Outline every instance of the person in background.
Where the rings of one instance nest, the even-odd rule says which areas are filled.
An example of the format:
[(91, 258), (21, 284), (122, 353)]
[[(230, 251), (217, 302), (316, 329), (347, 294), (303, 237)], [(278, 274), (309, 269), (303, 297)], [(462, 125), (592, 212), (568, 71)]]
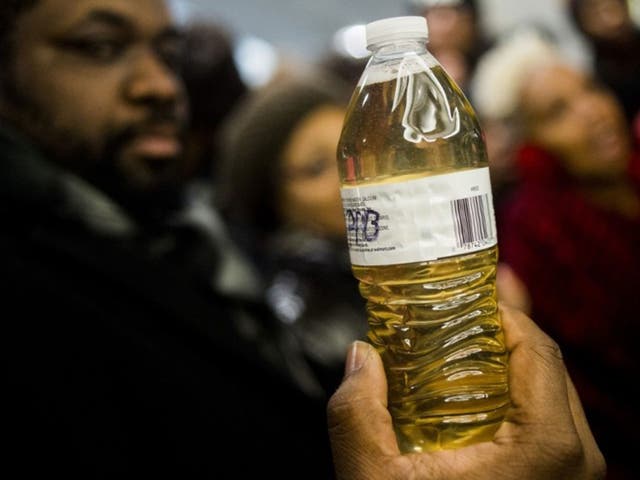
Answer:
[(279, 78), (251, 95), (230, 118), (223, 135), (223, 156), (219, 176), (219, 205), (230, 227), (264, 276), (266, 285), (266, 299), (282, 322), (296, 332), (328, 398), (342, 379), (344, 354), (351, 341), (366, 336), (367, 326), (364, 303), (350, 268), (336, 159), (336, 152), (350, 89), (327, 72), (318, 70), (301, 74), (294, 73)]
[(408, 4), (408, 10), (411, 15), (423, 15), (427, 20), (429, 31), (428, 49), (465, 93), (467, 92), (468, 84), (473, 74), (477, 60), (482, 53), (487, 49), (490, 43), (483, 29), (477, 4), (475, 0), (410, 0)]
[[(634, 450), (635, 427), (640, 421), (634, 394), (639, 361), (636, 339), (640, 334), (638, 286), (640, 282), (640, 164), (637, 141), (633, 138), (620, 105), (613, 93), (598, 83), (588, 74), (568, 64), (550, 46), (543, 48), (522, 46), (523, 42), (541, 42), (540, 37), (512, 37), (478, 62), (478, 72), (482, 72), (484, 88), (476, 94), (489, 104), (502, 101), (505, 113), (518, 126), (522, 140), (517, 154), (520, 182), (497, 214), (500, 255), (524, 285), (531, 302), (532, 317), (561, 346), (567, 365), (583, 403), (592, 429), (609, 465), (609, 479), (633, 479), (637, 471)], [(515, 55), (521, 58), (517, 69), (510, 65)]]
[(591, 432), (577, 393), (564, 365), (558, 345), (521, 312), (501, 306), (501, 314), (507, 347), (510, 353), (509, 384), (512, 406), (493, 440), (458, 449), (400, 455), (387, 405), (387, 386), (381, 359), (373, 347), (363, 342), (354, 343), (347, 358), (344, 381), (330, 400), (327, 409), (332, 447), (338, 480), (365, 479), (476, 480), (599, 480), (605, 477), (606, 463)]
[(628, 120), (631, 124), (636, 117), (640, 118), (640, 50), (640, 30), (633, 21), (631, 17), (628, 2), (624, 0), (567, 0), (567, 6), (570, 17), (593, 50), (595, 75), (616, 94), (624, 109)]
[(546, 57), (557, 58), (559, 54), (554, 37), (545, 30), (531, 25), (521, 25), (501, 35), (492, 49), (486, 52), (469, 82), (469, 98), (480, 121), (485, 138), (490, 169), (494, 203), (497, 210), (502, 208), (503, 203), (508, 202), (511, 192), (519, 185), (519, 172), (517, 166), (516, 157), (522, 134), (519, 122), (515, 121), (513, 117), (519, 93), (509, 86), (515, 81), (516, 85), (527, 72), (527, 65)]
[(218, 135), (218, 130), (226, 118), (247, 93), (249, 89), (242, 79), (234, 59), (233, 50), (233, 41), (230, 33), (222, 24), (210, 22), (196, 21), (183, 28), (184, 42), (184, 52), (181, 57), (181, 65), (180, 74), (183, 79), (190, 106), (190, 122), (186, 142), (185, 163), (189, 169), (188, 175), (196, 175), (204, 179), (211, 186), (211, 177), (216, 173), (215, 163), (220, 154), (216, 142)]
[(175, 478), (268, 477), (328, 479), (333, 477), (325, 414), (325, 399), (309, 388), (307, 370), (298, 374), (305, 359), (265, 306), (218, 289), (216, 273), (226, 254), (191, 217), (182, 217), (185, 207), (184, 145), (189, 105), (179, 73), (184, 40), (174, 25), (163, 0), (14, 0), (0, 3), (0, 266), (0, 297), (3, 307), (3, 467), (9, 473), (30, 478), (61, 475), (67, 478), (171, 477)]

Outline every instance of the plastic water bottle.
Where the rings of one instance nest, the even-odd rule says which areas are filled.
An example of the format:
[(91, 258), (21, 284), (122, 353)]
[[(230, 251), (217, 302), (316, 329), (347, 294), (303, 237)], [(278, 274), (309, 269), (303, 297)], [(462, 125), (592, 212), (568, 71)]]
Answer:
[(425, 18), (418, 16), (387, 18), (366, 25), (367, 47), (372, 53), (351, 99), (338, 148), (338, 163), (352, 269), (367, 303), (369, 339), (382, 355), (389, 384), (389, 404), (400, 449), (406, 453), (458, 447), (492, 438), (508, 409), (507, 357), (496, 299), (497, 238), (487, 157), (482, 132), (474, 111), (462, 92), (426, 47), (429, 34)]

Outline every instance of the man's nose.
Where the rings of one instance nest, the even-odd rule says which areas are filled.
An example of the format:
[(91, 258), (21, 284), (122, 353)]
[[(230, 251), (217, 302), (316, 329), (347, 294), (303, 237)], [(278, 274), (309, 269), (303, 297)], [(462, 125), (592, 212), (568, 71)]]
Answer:
[(174, 70), (150, 47), (140, 52), (133, 61), (133, 65), (125, 83), (125, 94), (129, 100), (138, 103), (155, 103), (164, 104), (176, 102), (184, 93), (184, 88), (181, 80)]

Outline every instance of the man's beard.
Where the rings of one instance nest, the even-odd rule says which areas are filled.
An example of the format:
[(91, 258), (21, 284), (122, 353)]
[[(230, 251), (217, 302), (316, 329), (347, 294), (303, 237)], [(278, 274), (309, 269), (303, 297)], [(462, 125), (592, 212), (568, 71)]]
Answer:
[(172, 109), (158, 107), (150, 112), (147, 118), (138, 123), (126, 125), (117, 129), (113, 128), (105, 134), (99, 145), (94, 145), (71, 129), (60, 125), (55, 116), (40, 106), (28, 96), (22, 93), (9, 82), (3, 82), (1, 93), (10, 114), (7, 118), (12, 126), (27, 136), (44, 155), (47, 160), (79, 176), (104, 193), (121, 206), (139, 221), (146, 222), (158, 222), (169, 212), (178, 209), (183, 201), (182, 189), (177, 175), (149, 189), (142, 188), (126, 176), (123, 169), (119, 166), (125, 146), (148, 126), (163, 122), (176, 122), (176, 116)]
[(121, 205), (140, 222), (150, 222), (154, 223), (160, 221), (171, 212), (180, 208), (184, 199), (184, 185), (179, 176), (177, 171), (152, 187), (142, 188), (124, 173), (124, 169), (121, 164), (125, 147), (134, 139), (142, 133), (146, 127), (165, 121), (172, 121), (168, 114), (157, 111), (140, 124), (131, 125), (109, 133), (106, 137), (100, 154), (92, 159), (92, 168), (86, 171), (83, 176), (88, 181)]

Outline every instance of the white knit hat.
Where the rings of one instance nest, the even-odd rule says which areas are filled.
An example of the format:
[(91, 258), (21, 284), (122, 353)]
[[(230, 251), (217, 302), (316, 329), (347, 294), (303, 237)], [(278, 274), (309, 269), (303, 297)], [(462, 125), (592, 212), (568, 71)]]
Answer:
[(482, 56), (478, 63), (470, 84), (471, 99), (476, 111), (481, 118), (496, 119), (505, 119), (511, 117), (517, 110), (524, 81), (534, 70), (548, 64), (567, 63), (562, 57), (560, 50), (553, 42), (545, 37), (538, 31), (532, 28), (513, 31), (498, 42), (495, 46)]

